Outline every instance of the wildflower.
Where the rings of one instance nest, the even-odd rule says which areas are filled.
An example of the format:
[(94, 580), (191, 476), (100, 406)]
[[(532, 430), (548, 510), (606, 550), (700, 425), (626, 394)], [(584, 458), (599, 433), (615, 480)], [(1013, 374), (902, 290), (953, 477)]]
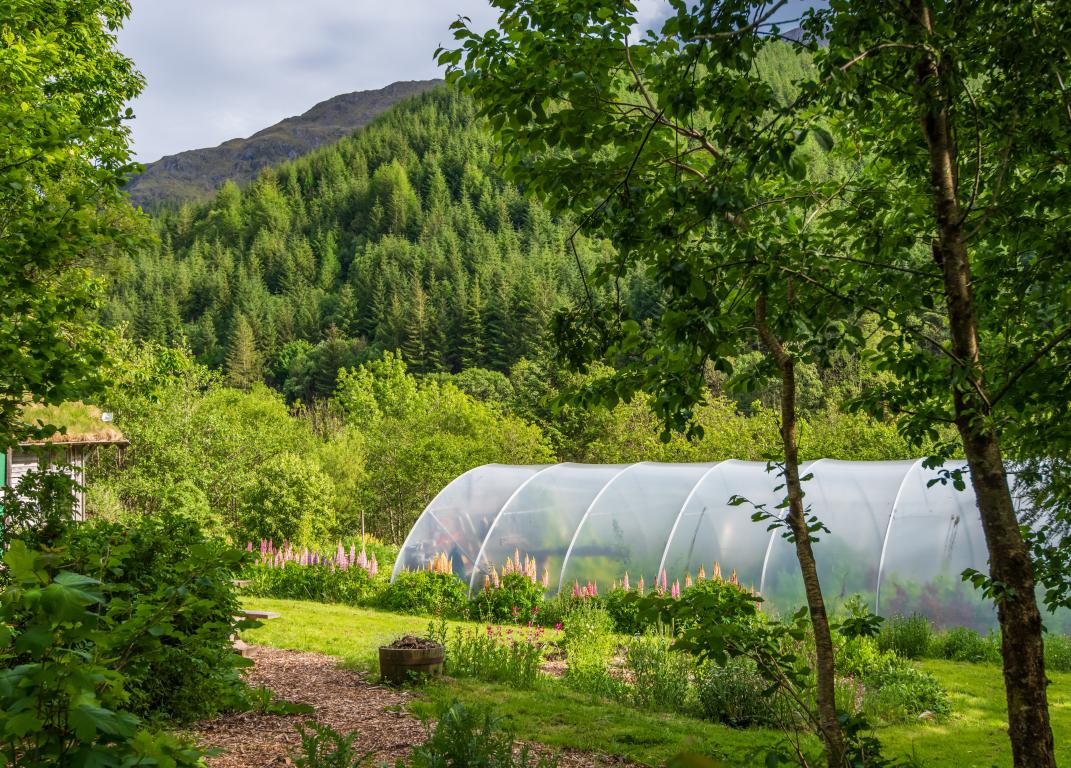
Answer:
[(672, 598), (677, 600), (680, 596), (680, 588), (679, 581), (675, 579), (672, 585), (670, 593)]
[(720, 564), (715, 561), (713, 565), (712, 574), (712, 578), (717, 581), (721, 581), (721, 573)]
[(705, 567), (701, 564), (698, 571), (697, 575), (697, 579), (702, 580), (706, 579)]
[(549, 571), (547, 566), (544, 566), (542, 580), (542, 585), (544, 589), (549, 589)]
[(637, 587), (637, 591), (640, 596), (643, 596), (645, 592), (645, 586), (643, 577), (641, 574)]
[(686, 574), (684, 584), (684, 588), (687, 589), (693, 586), (692, 578), (690, 572)]
[(252, 542), (250, 539), (247, 544), (247, 552), (253, 552), (253, 547)]
[(554, 628), (558, 631), (562, 631), (563, 629), (563, 624), (559, 622), (555, 624)]
[(626, 591), (630, 591), (630, 585), (629, 578), (627, 570), (624, 574), (623, 583), (623, 589)]

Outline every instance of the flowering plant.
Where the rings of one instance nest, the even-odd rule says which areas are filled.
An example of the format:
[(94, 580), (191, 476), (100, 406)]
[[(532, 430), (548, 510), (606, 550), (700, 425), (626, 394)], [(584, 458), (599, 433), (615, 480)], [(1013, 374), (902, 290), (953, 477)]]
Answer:
[[(251, 595), (287, 599), (301, 599), (344, 603), (357, 605), (369, 602), (386, 586), (386, 574), (381, 572), (379, 561), (375, 552), (358, 551), (352, 543), (347, 550), (340, 541), (334, 551), (322, 552), (303, 548), (299, 550), (286, 541), (277, 548), (272, 540), (262, 540), (254, 563), (244, 574), (249, 583), (246, 590)], [(248, 552), (255, 552), (253, 543), (249, 542), (246, 548)]]
[(452, 675), (472, 677), (486, 681), (508, 683), (521, 688), (533, 688), (538, 682), (545, 649), (544, 628), (530, 622), (526, 625), (507, 626), (487, 624), (485, 628), (475, 627), (468, 630), (456, 629), (447, 649), (447, 672)]

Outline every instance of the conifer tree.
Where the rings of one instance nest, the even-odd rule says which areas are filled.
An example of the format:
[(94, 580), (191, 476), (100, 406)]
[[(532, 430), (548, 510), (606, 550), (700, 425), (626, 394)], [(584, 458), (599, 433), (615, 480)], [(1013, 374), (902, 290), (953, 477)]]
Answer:
[(461, 368), (480, 367), (484, 361), (485, 353), (484, 330), (482, 301), (479, 278), (473, 280), (472, 285), (467, 295), (461, 319), (461, 325), (457, 347), (459, 360)]
[(241, 389), (249, 389), (256, 383), (262, 380), (262, 364), (252, 327), (244, 315), (238, 315), (233, 327), (230, 344), (226, 359), (226, 380), (229, 385)]

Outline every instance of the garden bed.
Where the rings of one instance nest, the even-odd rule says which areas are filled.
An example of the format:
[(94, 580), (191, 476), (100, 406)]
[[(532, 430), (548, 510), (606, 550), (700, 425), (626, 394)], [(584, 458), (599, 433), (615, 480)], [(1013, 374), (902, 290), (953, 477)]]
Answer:
[[(281, 700), (309, 705), (315, 709), (313, 714), (275, 714), (253, 711), (222, 716), (197, 723), (191, 733), (204, 747), (222, 749), (223, 753), (206, 759), (209, 768), (257, 768), (292, 765), (291, 756), (301, 742), (296, 727), (311, 719), (345, 733), (358, 733), (357, 746), (362, 750), (375, 752), (375, 763), (392, 763), (428, 737), (424, 724), (407, 710), (415, 697), (412, 691), (373, 684), (360, 672), (340, 667), (338, 659), (317, 653), (291, 651), (252, 644), (248, 649), (254, 665), (246, 672), (250, 685), (267, 687)], [(563, 750), (556, 753), (560, 768), (631, 766), (636, 764), (623, 758), (576, 750)], [(534, 752), (547, 752), (546, 746), (530, 743)]]

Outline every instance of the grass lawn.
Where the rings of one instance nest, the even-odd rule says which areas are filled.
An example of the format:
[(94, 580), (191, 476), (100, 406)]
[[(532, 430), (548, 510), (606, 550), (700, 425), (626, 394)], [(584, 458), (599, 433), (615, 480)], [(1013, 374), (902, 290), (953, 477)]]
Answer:
[[(778, 741), (779, 733), (761, 729), (738, 730), (678, 715), (642, 711), (610, 702), (596, 701), (552, 681), (536, 691), (516, 690), (507, 686), (460, 679), (426, 687), (424, 700), (413, 707), (418, 714), (431, 713), (452, 699), (490, 705), (519, 738), (557, 747), (583, 749), (621, 755), (642, 763), (661, 765), (680, 752), (695, 751), (723, 758), (728, 765), (762, 765), (761, 759), (748, 759), (749, 751)], [(936, 676), (952, 696), (954, 714), (943, 723), (878, 728), (877, 733), (891, 755), (916, 755), (924, 766), (956, 768), (988, 768), (1012, 765), (1004, 721), (1004, 693), (999, 667), (928, 660), (917, 665)], [(284, 648), (330, 654), (359, 669), (375, 669), (378, 646), (404, 633), (424, 633), (429, 619), (344, 606), (295, 601), (247, 599), (246, 607), (279, 612), (283, 617), (242, 634), (249, 641)], [(1049, 697), (1059, 764), (1071, 764), (1071, 673), (1050, 673)], [(451, 627), (472, 625), (452, 622)]]

